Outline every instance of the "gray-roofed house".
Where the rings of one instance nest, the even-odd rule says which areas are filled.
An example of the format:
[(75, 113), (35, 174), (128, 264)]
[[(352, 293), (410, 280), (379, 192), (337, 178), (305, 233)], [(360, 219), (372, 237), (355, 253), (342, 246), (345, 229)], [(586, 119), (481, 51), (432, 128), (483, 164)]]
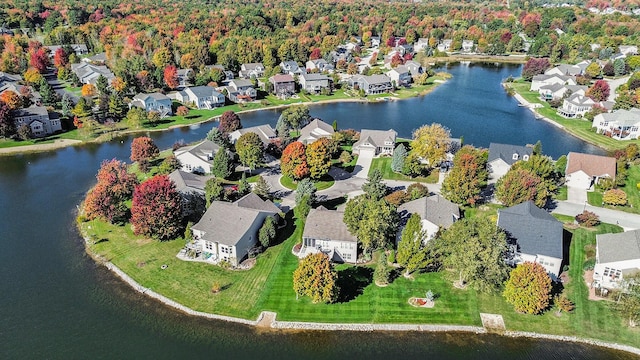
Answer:
[(393, 90), (393, 86), (390, 78), (386, 75), (373, 75), (369, 76), (361, 75), (356, 75), (348, 79), (348, 83), (352, 88), (357, 89), (362, 89), (366, 95), (388, 93)]
[(329, 63), (324, 59), (320, 59), (310, 60), (306, 62), (305, 66), (308, 71), (317, 70), (320, 72), (333, 72), (335, 69), (334, 65)]
[(468, 53), (473, 51), (474, 49), (474, 41), (472, 40), (463, 40), (461, 46), (461, 50), (464, 52)]
[(529, 201), (504, 209), (498, 210), (498, 218), (497, 225), (506, 232), (509, 238), (509, 254), (506, 261), (513, 266), (525, 262), (536, 262), (543, 266), (554, 280), (559, 276), (563, 259), (563, 225), (546, 211), (535, 206), (534, 202)]
[(640, 109), (633, 108), (628, 110), (620, 109), (610, 113), (603, 113), (595, 116), (592, 123), (592, 127), (596, 127), (598, 133), (605, 135), (617, 140), (626, 140), (637, 139), (640, 135)]
[(559, 64), (558, 66), (550, 68), (543, 73), (549, 75), (561, 75), (574, 76), (582, 74), (583, 69), (580, 66), (568, 64)]
[(170, 98), (163, 94), (159, 93), (152, 93), (148, 94), (144, 93), (139, 93), (133, 97), (129, 107), (135, 106), (143, 109), (149, 112), (154, 111), (159, 113), (161, 117), (164, 117), (172, 115), (172, 102)]
[(634, 274), (640, 271), (640, 230), (634, 230), (621, 233), (600, 234), (596, 235), (596, 260), (593, 277), (594, 281), (593, 287), (601, 287), (609, 289), (614, 289), (620, 287), (621, 283), (625, 276)]
[(558, 108), (557, 113), (564, 117), (571, 118), (582, 117), (586, 113), (592, 109), (596, 102), (591, 99), (583, 94), (577, 93), (575, 93), (564, 99), (562, 106)]
[(439, 232), (440, 228), (447, 229), (456, 221), (460, 219), (460, 211), (459, 206), (437, 194), (436, 195), (428, 196), (410, 201), (399, 206), (397, 210), (400, 215), (401, 221), (401, 230), (405, 225), (412, 214), (417, 214), (421, 217), (422, 228), (426, 233), (426, 240), (432, 239)]
[(412, 79), (411, 73), (407, 67), (403, 65), (396, 66), (397, 67), (386, 72), (386, 74), (397, 87), (409, 85), (411, 83)]
[(532, 148), (528, 147), (515, 145), (494, 143), (490, 143), (487, 165), (490, 175), (489, 183), (493, 183), (506, 174), (514, 163), (521, 160), (524, 161), (528, 161), (533, 152)]
[(85, 57), (81, 59), (82, 62), (98, 64), (104, 64), (107, 60), (106, 54), (105, 52), (101, 52), (101, 53), (94, 54), (93, 56)]
[(430, 47), (429, 44), (429, 38), (419, 38), (415, 44), (414, 45), (414, 50), (417, 54), (418, 53), (424, 49)]
[(229, 134), (229, 138), (232, 144), (235, 144), (238, 139), (244, 134), (249, 132), (256, 133), (260, 138), (265, 146), (269, 145), (273, 141), (278, 137), (274, 130), (270, 125), (266, 124), (247, 128), (242, 128), (234, 131)]
[(298, 141), (302, 142), (303, 144), (307, 145), (321, 138), (331, 138), (335, 132), (332, 126), (321, 120), (316, 118), (300, 130), (300, 135)]
[(211, 109), (216, 107), (225, 106), (225, 96), (219, 92), (214, 87), (208, 86), (197, 86), (195, 87), (188, 87), (183, 90), (176, 93), (176, 100), (180, 101), (185, 104), (190, 104), (200, 109)]
[(321, 74), (313, 73), (315, 74), (303, 74), (299, 76), (298, 81), (300, 82), (301, 88), (311, 93), (320, 93), (324, 89), (330, 89), (331, 84), (331, 80), (327, 75)]
[(34, 137), (43, 137), (62, 130), (60, 119), (56, 117), (50, 117), (46, 107), (32, 105), (32, 106), (11, 111), (11, 114), (15, 121), (18, 128), (23, 125), (29, 126)]
[(194, 71), (191, 69), (188, 68), (184, 69), (178, 69), (177, 72), (177, 76), (179, 84), (180, 87), (184, 87), (192, 85), (191, 82), (195, 75)]
[(213, 159), (215, 155), (220, 149), (220, 146), (209, 140), (205, 140), (194, 145), (182, 147), (174, 151), (174, 155), (180, 162), (182, 166), (182, 170), (186, 172), (202, 173), (203, 174), (210, 173)]
[(194, 193), (203, 196), (205, 195), (205, 189), (207, 180), (211, 179), (214, 176), (206, 176), (195, 174), (191, 172), (186, 172), (179, 169), (169, 174), (170, 181), (171, 179), (176, 186), (176, 190), (182, 194), (187, 194)]
[(353, 144), (352, 150), (354, 154), (362, 154), (363, 152), (367, 152), (373, 156), (381, 154), (392, 154), (395, 147), (395, 143), (397, 135), (396, 131), (391, 129), (387, 131), (363, 129), (360, 134), (359, 140)]
[(305, 68), (301, 68), (297, 62), (293, 61), (282, 61), (279, 65), (281, 69), (282, 74), (287, 74), (292, 76), (297, 75), (301, 75), (306, 73), (306, 69)]
[(264, 76), (265, 68), (262, 63), (248, 63), (240, 65), (242, 66), (239, 72), (239, 76), (244, 79), (248, 79), (257, 78)]
[(71, 71), (75, 73), (81, 83), (85, 84), (89, 84), (96, 85), (97, 80), (100, 76), (104, 76), (108, 81), (110, 85), (115, 76), (106, 66), (102, 65), (93, 65), (92, 63), (84, 62), (79, 63), (71, 64)]
[(409, 60), (404, 63), (404, 65), (409, 71), (411, 76), (414, 77), (420, 76), (423, 72), (423, 68), (421, 64), (417, 62), (412, 60)]
[(257, 92), (253, 86), (253, 84), (250, 80), (244, 79), (232, 79), (225, 88), (227, 92), (229, 100), (237, 103), (240, 102), (249, 102), (255, 100), (257, 96)]
[(441, 52), (447, 52), (451, 50), (451, 46), (453, 42), (451, 39), (443, 39), (437, 46), (437, 50)]
[(311, 209), (306, 219), (302, 237), (302, 246), (298, 255), (300, 257), (319, 252), (325, 253), (331, 260), (337, 262), (356, 263), (357, 257), (357, 238), (349, 232), (346, 225), (343, 221), (344, 213), (339, 211), (329, 210), (321, 206), (319, 208)]
[(229, 262), (232, 266), (238, 266), (248, 255), (250, 250), (257, 245), (258, 237), (258, 232), (266, 217), (270, 216), (276, 219), (280, 211), (271, 201), (264, 201), (254, 193), (250, 193), (233, 203), (218, 201), (213, 201), (199, 222), (192, 227), (194, 243), (190, 247), (197, 252), (196, 258), (216, 264), (221, 261)]
[(530, 91), (538, 91), (541, 86), (554, 84), (567, 85), (577, 85), (577, 82), (575, 76), (572, 76), (553, 74), (550, 75), (544, 74), (533, 76), (530, 88)]
[(276, 95), (282, 97), (287, 97), (295, 94), (295, 82), (293, 76), (288, 74), (279, 74), (272, 76), (268, 79), (272, 87), (272, 92)]
[(88, 54), (88, 49), (86, 45), (84, 44), (72, 44), (68, 45), (53, 45), (43, 46), (49, 50), (49, 56), (52, 57), (54, 56), (56, 51), (61, 48), (68, 47), (78, 56), (84, 55)]

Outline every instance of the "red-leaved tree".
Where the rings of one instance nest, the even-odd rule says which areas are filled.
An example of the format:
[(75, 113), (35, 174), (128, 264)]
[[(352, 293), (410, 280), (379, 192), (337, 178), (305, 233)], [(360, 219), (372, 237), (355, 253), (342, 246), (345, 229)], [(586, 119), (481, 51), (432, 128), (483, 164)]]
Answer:
[(127, 210), (126, 201), (131, 199), (134, 189), (137, 184), (137, 180), (135, 175), (128, 173), (126, 164), (115, 159), (103, 161), (99, 170), (96, 176), (98, 183), (88, 194), (85, 200), (84, 207), (84, 213), (87, 219), (91, 220), (99, 217), (112, 223), (122, 222), (126, 220)]
[(32, 53), (30, 59), (30, 65), (34, 68), (38, 70), (41, 74), (45, 72), (50, 63), (49, 57), (45, 48), (41, 47)]
[(525, 64), (522, 71), (522, 78), (527, 81), (531, 81), (532, 77), (536, 75), (543, 74), (545, 70), (547, 70), (551, 65), (548, 58), (530, 58)]
[(133, 230), (135, 234), (149, 236), (161, 240), (167, 240), (176, 238), (181, 233), (182, 227), (182, 209), (181, 196), (176, 189), (174, 184), (167, 175), (157, 175), (139, 185), (135, 188), (131, 210), (131, 222)]
[(177, 69), (176, 67), (172, 65), (168, 65), (164, 70), (163, 77), (165, 83), (168, 87), (172, 89), (176, 89), (179, 85), (178, 77), (177, 73)]
[(309, 167), (307, 163), (306, 148), (302, 142), (297, 141), (290, 143), (284, 150), (281, 159), (281, 168), (282, 174), (296, 180), (299, 180), (309, 175)]
[(238, 129), (242, 128), (240, 117), (236, 113), (232, 111), (225, 111), (221, 116), (218, 128), (220, 132), (226, 135)]
[(142, 172), (147, 172), (149, 168), (149, 161), (159, 155), (159, 150), (151, 138), (147, 137), (138, 137), (133, 140), (131, 146), (131, 151), (130, 160), (134, 162), (138, 162), (139, 167)]
[(54, 65), (56, 68), (65, 67), (68, 65), (69, 59), (68, 55), (64, 49), (62, 48), (58, 48), (55, 52), (53, 57)]
[(310, 54), (309, 59), (310, 60), (315, 60), (320, 59), (322, 55), (321, 54), (321, 50), (318, 48), (314, 48)]
[(604, 101), (608, 99), (610, 92), (610, 88), (608, 84), (605, 80), (599, 80), (594, 83), (594, 85), (587, 90), (586, 95), (596, 102)]

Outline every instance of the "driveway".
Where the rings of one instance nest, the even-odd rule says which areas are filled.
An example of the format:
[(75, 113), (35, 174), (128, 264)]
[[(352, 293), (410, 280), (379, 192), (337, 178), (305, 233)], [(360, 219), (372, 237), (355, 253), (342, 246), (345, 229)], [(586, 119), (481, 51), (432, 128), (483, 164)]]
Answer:
[(567, 201), (573, 203), (580, 204), (584, 205), (587, 201), (587, 191), (588, 190), (575, 187), (567, 187)]
[(613, 224), (617, 224), (625, 229), (625, 231), (636, 229), (640, 229), (640, 216), (636, 214), (628, 213), (620, 211), (597, 207), (592, 206), (590, 205), (571, 203), (567, 201), (560, 201), (556, 203), (556, 208), (552, 210), (552, 213), (574, 216), (583, 212), (583, 210), (587, 210), (593, 212), (599, 216), (601, 222)]
[(48, 72), (48, 73), (44, 75), (45, 79), (58, 95), (62, 98), (64, 94), (68, 95), (74, 104), (78, 103), (79, 97), (75, 94), (66, 90), (63, 83), (59, 80), (57, 78), (52, 72)]
[(374, 151), (370, 150), (361, 150), (356, 164), (352, 174), (354, 177), (366, 179), (368, 175), (371, 164), (374, 157)]
[(611, 101), (615, 101), (617, 94), (616, 90), (620, 85), (624, 84), (629, 80), (629, 76), (627, 76), (622, 78), (609, 80), (608, 78), (606, 81), (610, 88), (610, 94), (608, 99), (606, 100)]

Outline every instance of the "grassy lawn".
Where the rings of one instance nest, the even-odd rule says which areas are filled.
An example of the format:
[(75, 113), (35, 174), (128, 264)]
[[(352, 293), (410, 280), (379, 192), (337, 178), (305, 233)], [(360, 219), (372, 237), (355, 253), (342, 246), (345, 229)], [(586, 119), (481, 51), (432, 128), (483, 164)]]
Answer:
[(603, 193), (598, 190), (594, 190), (596, 191), (591, 191), (587, 192), (587, 195), (588, 203), (593, 206), (602, 207), (602, 194)]
[(379, 157), (372, 160), (371, 166), (368, 175), (371, 175), (374, 170), (377, 169), (381, 172), (384, 179), (392, 180), (409, 181), (418, 182), (433, 183), (437, 183), (439, 176), (439, 171), (435, 170), (430, 173), (428, 177), (410, 177), (402, 174), (396, 173), (392, 171), (391, 167), (392, 157)]
[(640, 207), (640, 190), (638, 190), (637, 184), (640, 183), (640, 166), (636, 165), (633, 165), (628, 168), (627, 177), (625, 185), (622, 189), (624, 190), (627, 195), (628, 204), (631, 206), (635, 213)]
[[(336, 182), (331, 176), (327, 174), (318, 180), (313, 181), (318, 191), (327, 189), (331, 187)], [(297, 182), (287, 176), (283, 175), (280, 179), (280, 184), (286, 188), (293, 190), (297, 189)]]
[(20, 141), (16, 140), (3, 138), (4, 139), (0, 139), (0, 148), (5, 148), (22, 146), (35, 145), (53, 143), (56, 141), (52, 138), (36, 139), (32, 139), (24, 141)]
[(568, 196), (568, 191), (567, 186), (562, 186), (558, 188), (558, 192), (555, 195), (555, 199), (558, 200), (567, 200)]

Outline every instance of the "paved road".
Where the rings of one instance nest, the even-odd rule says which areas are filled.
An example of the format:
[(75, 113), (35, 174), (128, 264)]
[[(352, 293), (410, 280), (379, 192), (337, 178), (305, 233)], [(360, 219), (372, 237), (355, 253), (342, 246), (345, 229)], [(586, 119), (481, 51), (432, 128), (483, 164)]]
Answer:
[(640, 216), (636, 214), (633, 214), (620, 211), (596, 207), (589, 205), (572, 203), (565, 201), (561, 201), (557, 203), (556, 208), (552, 210), (552, 213), (574, 216), (581, 213), (586, 209), (597, 214), (602, 222), (613, 224), (618, 224), (626, 230), (640, 229)]
[(620, 85), (624, 84), (629, 80), (629, 76), (627, 76), (622, 78), (610, 80), (606, 80), (606, 81), (609, 85), (610, 89), (610, 94), (608, 99), (606, 100), (611, 101), (615, 101), (617, 94), (616, 90)]
[(62, 98), (64, 94), (68, 94), (75, 105), (78, 102), (79, 98), (76, 94), (66, 90), (63, 83), (59, 80), (57, 78), (51, 71), (44, 76), (47, 81), (58, 95)]

